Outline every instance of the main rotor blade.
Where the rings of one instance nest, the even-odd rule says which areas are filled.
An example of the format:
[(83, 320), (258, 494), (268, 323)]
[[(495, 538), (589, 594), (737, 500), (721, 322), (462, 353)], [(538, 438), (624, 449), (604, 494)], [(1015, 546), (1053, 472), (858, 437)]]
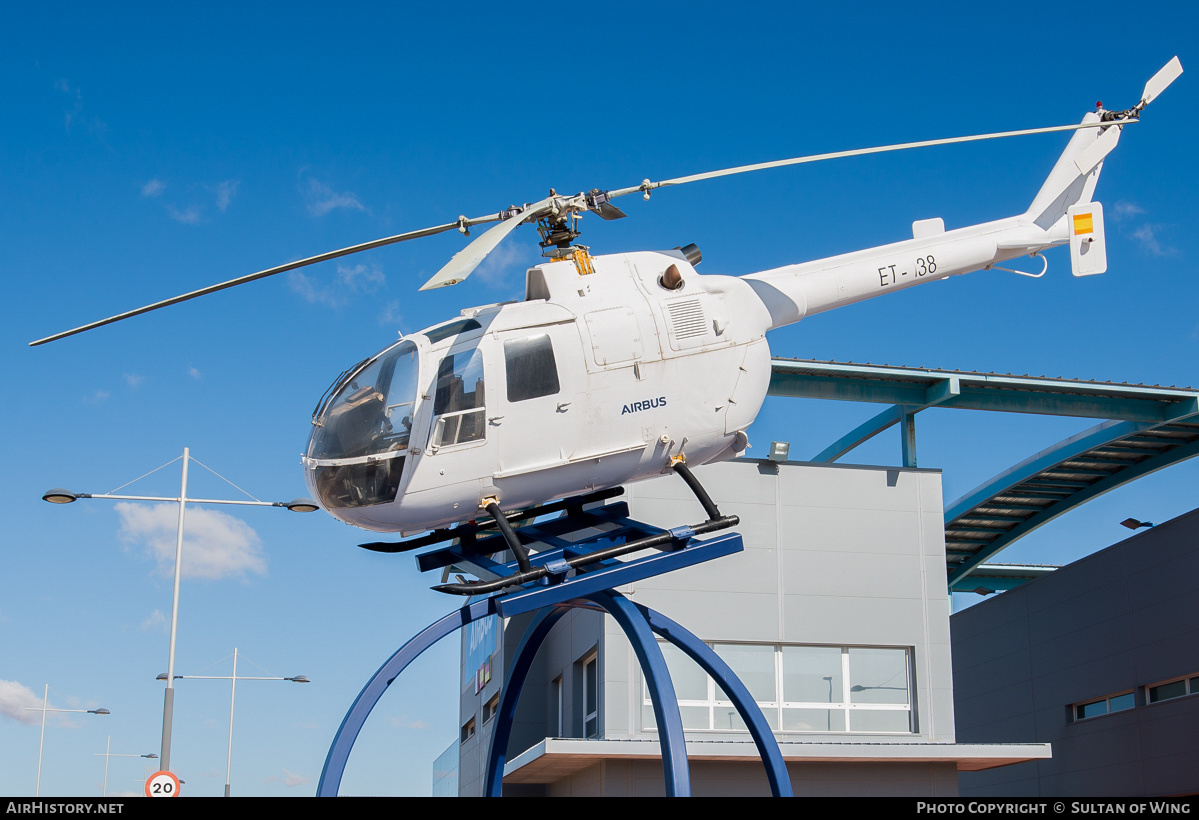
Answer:
[(833, 159), (974, 141), (1074, 130), (1135, 122), (1135, 118), (1103, 123), (1083, 123), (1031, 129), (1026, 129), (977, 135), (929, 140), (804, 156), (795, 158), (733, 167), (726, 169), (680, 177), (657, 182), (645, 181), (639, 186), (610, 191), (608, 197), (615, 197), (642, 191), (646, 192), (658, 188), (684, 184), (709, 179), (756, 171)]
[(421, 287), (421, 291), (457, 284), (469, 276), (482, 262), (491, 251), (518, 226), (531, 219), (537, 218), (549, 211), (550, 199), (546, 199), (526, 208), (520, 213), (489, 229), (453, 256), (450, 261)]
[[(400, 234), (332, 251), (270, 268), (155, 303), (31, 342), (28, 346), (37, 346), (188, 300), (270, 276), (352, 254), (409, 240), (437, 234), (458, 228), (461, 223), (455, 222)], [(470, 225), (499, 220), (497, 215), (468, 220)]]
[(1146, 83), (1140, 105), (1142, 107), (1149, 104), (1169, 86), (1183, 71), (1179, 58), (1175, 56)]

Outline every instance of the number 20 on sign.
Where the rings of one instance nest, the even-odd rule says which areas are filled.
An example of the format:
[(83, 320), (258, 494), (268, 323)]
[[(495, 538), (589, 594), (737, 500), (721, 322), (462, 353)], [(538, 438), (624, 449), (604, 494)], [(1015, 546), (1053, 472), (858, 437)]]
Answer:
[(145, 793), (147, 797), (175, 797), (179, 795), (180, 782), (174, 774), (165, 770), (154, 773), (145, 783)]

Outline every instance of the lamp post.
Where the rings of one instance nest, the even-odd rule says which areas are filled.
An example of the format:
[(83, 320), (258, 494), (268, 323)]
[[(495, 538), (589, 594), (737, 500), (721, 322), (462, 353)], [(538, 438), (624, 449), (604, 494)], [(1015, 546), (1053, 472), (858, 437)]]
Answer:
[[(233, 655), (233, 671), (231, 676), (177, 675), (175, 679), (195, 679), (228, 680), (232, 681), (231, 690), (230, 714), (228, 742), (227, 767), (225, 790), (224, 797), (230, 797), (231, 763), (234, 709), (236, 689), (236, 681), (241, 680), (253, 680), (286, 681), (301, 683), (309, 683), (310, 679), (302, 675), (290, 677), (260, 676), (237, 676), (237, 666), (238, 650), (236, 646)], [(162, 680), (167, 678), (167, 673), (157, 675), (157, 679)]]
[(106, 753), (94, 753), (94, 756), (103, 756), (106, 758), (105, 765), (105, 772), (102, 796), (106, 796), (106, 792), (109, 758), (113, 756), (128, 757), (135, 757), (153, 759), (157, 759), (159, 756), (153, 753), (140, 755), (130, 754), (119, 754), (110, 752), (111, 744), (111, 734), (107, 738)]
[(210, 499), (195, 499), (187, 497), (188, 464), (191, 459), (189, 448), (185, 447), (182, 456), (182, 473), (180, 494), (176, 498), (106, 494), (77, 493), (60, 488), (52, 489), (43, 494), (43, 500), (51, 503), (66, 504), (81, 498), (102, 498), (106, 499), (169, 502), (179, 503), (179, 508), (174, 573), (172, 611), (170, 632), (168, 666), (164, 702), (162, 738), (160, 751), (162, 769), (169, 771), (174, 692), (173, 686), (182, 554), (186, 503), (220, 504), (281, 507), (296, 512), (312, 512), (320, 507), (309, 498), (298, 498), (288, 502), (274, 502)]
[(43, 705), (39, 707), (25, 707), (25, 710), (42, 711), (41, 736), (39, 743), (39, 749), (37, 779), (35, 789), (35, 796), (40, 796), (40, 778), (42, 763), (42, 756), (44, 745), (44, 734), (47, 712), (66, 712), (85, 713), (101, 715), (107, 715), (111, 712), (104, 708), (92, 710), (76, 709), (60, 709), (48, 707), (48, 684), (45, 685)]

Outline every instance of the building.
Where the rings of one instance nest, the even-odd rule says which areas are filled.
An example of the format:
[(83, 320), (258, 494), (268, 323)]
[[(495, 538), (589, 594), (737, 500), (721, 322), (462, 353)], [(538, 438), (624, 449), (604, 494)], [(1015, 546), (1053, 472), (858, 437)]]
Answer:
[(962, 796), (1157, 796), (1199, 794), (1199, 609), (1199, 514), (1196, 510), (1136, 535), (1027, 584), (988, 599), (952, 616), (953, 666), (958, 736), (964, 740), (1051, 742), (1053, 758), (961, 776)]
[[(956, 743), (940, 472), (926, 469), (822, 465), (742, 459), (698, 468), (695, 472), (724, 512), (741, 515), (744, 552), (642, 581), (617, 591), (672, 618), (712, 646), (748, 686), (777, 734), (795, 794), (956, 796), (959, 772), (1048, 757), (1048, 746), (1017, 741), (1012, 745)], [(508, 751), (504, 793), (535, 795), (662, 795), (663, 771), (652, 711), (631, 646), (616, 623), (596, 612), (575, 609), (558, 623), (542, 648), (522, 696)], [(769, 794), (759, 755), (727, 699), (707, 676), (673, 647), (665, 646), (687, 735), (693, 795)], [(525, 615), (496, 626), (494, 643), (486, 642), (487, 627), (464, 633), (458, 784), (460, 795), (478, 795), (503, 672), (528, 621)], [(633, 519), (668, 527), (703, 519), (701, 508), (679, 478), (671, 476), (631, 486), (627, 497)]]

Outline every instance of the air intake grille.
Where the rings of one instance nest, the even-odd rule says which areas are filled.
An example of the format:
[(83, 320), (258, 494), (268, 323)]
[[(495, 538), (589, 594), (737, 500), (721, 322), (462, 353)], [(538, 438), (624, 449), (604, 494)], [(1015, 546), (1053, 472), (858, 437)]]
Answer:
[(688, 299), (669, 302), (667, 308), (675, 337), (680, 340), (704, 336), (707, 331), (707, 327), (703, 309), (698, 299)]

